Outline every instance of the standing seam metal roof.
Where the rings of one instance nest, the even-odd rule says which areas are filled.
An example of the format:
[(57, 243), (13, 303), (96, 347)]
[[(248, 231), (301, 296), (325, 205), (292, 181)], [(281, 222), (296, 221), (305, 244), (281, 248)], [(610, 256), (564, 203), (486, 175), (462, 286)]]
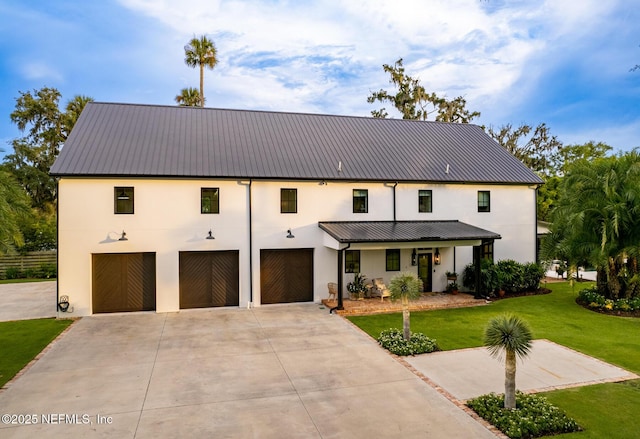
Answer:
[(477, 125), (346, 116), (184, 107), (105, 103), (92, 102), (86, 106), (51, 170), (53, 176), (114, 176), (129, 177), (146, 176), (161, 177), (291, 179), (395, 181), (476, 182), (507, 184), (539, 184), (543, 181), (491, 138)]
[(473, 240), (484, 239), (502, 239), (499, 234), (454, 220), (446, 221), (340, 221), (318, 222), (319, 227), (335, 239), (341, 243), (386, 242), (441, 241)]

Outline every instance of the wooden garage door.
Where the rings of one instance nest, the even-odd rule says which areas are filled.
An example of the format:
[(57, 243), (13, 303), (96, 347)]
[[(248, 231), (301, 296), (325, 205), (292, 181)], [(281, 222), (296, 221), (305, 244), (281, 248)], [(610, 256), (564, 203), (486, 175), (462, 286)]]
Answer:
[(261, 280), (261, 303), (265, 304), (313, 301), (313, 249), (282, 249), (280, 250), (261, 250), (261, 268), (260, 272)]
[(155, 310), (156, 306), (156, 274), (155, 253), (125, 253), (121, 254), (92, 254), (92, 305), (93, 313), (100, 313)]
[(239, 251), (213, 251), (211, 252), (181, 252), (179, 256), (180, 309), (225, 306), (239, 306)]

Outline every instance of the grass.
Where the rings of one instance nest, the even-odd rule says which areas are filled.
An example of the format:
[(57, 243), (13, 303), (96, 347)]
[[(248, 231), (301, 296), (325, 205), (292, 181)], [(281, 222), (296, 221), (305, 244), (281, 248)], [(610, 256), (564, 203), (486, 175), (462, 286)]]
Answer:
[(39, 282), (55, 281), (57, 279), (55, 278), (44, 279), (42, 278), (20, 278), (18, 279), (4, 279), (0, 280), (0, 284), (24, 283)]
[(0, 388), (11, 379), (65, 329), (74, 321), (70, 320), (43, 319), (26, 320), (5, 322), (0, 322)]
[[(634, 372), (640, 375), (640, 319), (604, 315), (583, 308), (575, 303), (578, 291), (591, 283), (578, 284), (573, 288), (566, 282), (548, 285), (552, 290), (552, 294), (514, 298), (497, 301), (488, 306), (411, 313), (411, 331), (421, 332), (436, 340), (441, 350), (449, 350), (481, 346), (485, 327), (490, 318), (503, 313), (517, 314), (530, 324), (535, 339), (547, 339)], [(578, 421), (585, 431), (561, 436), (569, 438), (638, 438), (637, 414), (640, 410), (640, 379), (621, 383), (602, 384), (544, 393), (550, 401)], [(383, 329), (402, 326), (402, 313), (347, 317), (355, 324), (376, 339)]]

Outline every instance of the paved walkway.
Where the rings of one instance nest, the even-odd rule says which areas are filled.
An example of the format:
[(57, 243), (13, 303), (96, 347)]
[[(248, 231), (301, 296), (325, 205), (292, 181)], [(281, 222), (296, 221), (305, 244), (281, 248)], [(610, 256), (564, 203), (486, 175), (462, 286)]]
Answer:
[[(517, 361), (516, 384), (518, 389), (525, 392), (539, 392), (606, 382), (614, 382), (640, 378), (633, 373), (547, 340), (534, 340), (530, 355), (523, 361)], [(483, 347), (425, 354), (413, 357), (406, 357), (405, 361), (426, 377), (434, 384), (442, 388), (455, 399), (463, 401), (491, 392), (504, 394), (504, 359), (498, 360), (490, 356), (487, 349)]]
[(85, 317), (76, 322), (25, 372), (0, 392), (0, 406), (3, 414), (34, 414), (38, 425), (0, 424), (0, 436), (4, 438), (112, 437), (123, 438), (155, 438), (173, 437), (286, 438), (494, 438), (492, 432), (422, 380), (378, 346), (376, 342), (350, 323), (317, 304), (268, 305), (253, 309), (212, 309), (163, 314), (139, 313)]

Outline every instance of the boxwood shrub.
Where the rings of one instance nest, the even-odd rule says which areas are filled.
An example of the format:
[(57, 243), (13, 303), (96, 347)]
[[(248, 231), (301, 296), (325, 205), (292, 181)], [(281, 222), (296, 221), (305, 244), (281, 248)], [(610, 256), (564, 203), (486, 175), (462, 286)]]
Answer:
[(379, 344), (386, 349), (395, 354), (401, 356), (415, 355), (419, 354), (428, 353), (440, 350), (435, 340), (429, 338), (425, 335), (421, 333), (412, 333), (409, 341), (404, 339), (402, 330), (395, 328), (390, 328), (390, 329), (382, 331), (378, 339)]
[(504, 395), (488, 394), (468, 401), (467, 405), (481, 417), (493, 425), (510, 438), (515, 439), (533, 438), (550, 435), (580, 431), (581, 427), (558, 408), (549, 403), (543, 396), (524, 394), (518, 391), (516, 395), (516, 410), (504, 409)]

